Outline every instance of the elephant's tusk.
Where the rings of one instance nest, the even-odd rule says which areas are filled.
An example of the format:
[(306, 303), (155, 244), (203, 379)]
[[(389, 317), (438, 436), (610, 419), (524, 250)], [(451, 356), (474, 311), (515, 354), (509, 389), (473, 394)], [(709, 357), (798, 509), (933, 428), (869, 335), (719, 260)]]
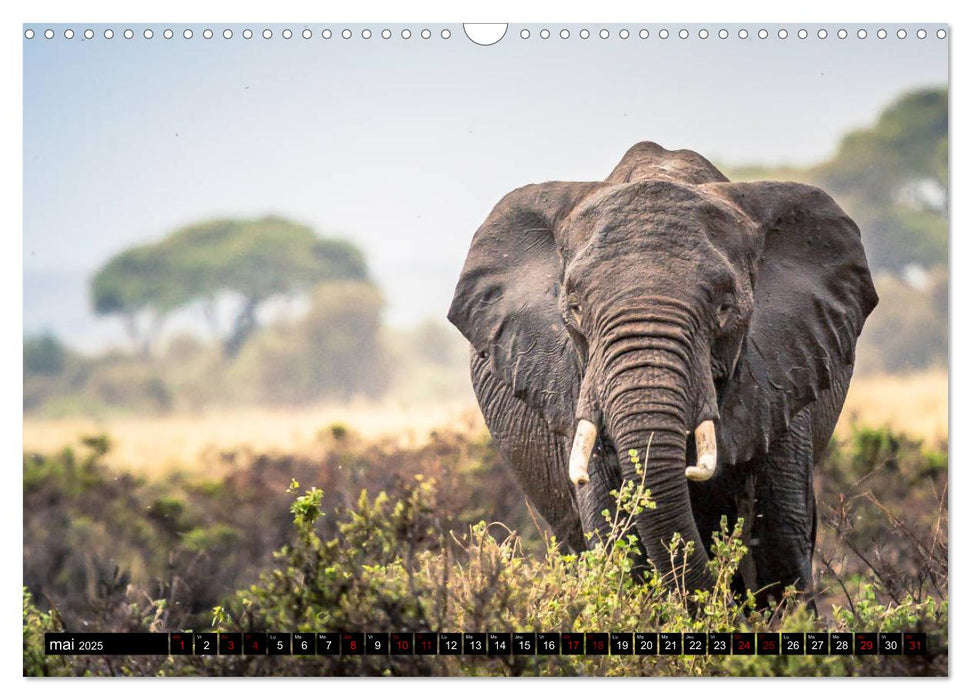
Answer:
[(589, 461), (597, 439), (597, 427), (590, 421), (581, 418), (578, 422), (569, 461), (569, 473), (571, 481), (577, 486), (582, 486), (589, 482), (589, 474), (588, 469)]
[(717, 449), (715, 427), (713, 420), (705, 420), (695, 428), (695, 436), (697, 456), (697, 466), (687, 466), (685, 473), (688, 480), (703, 481), (712, 477), (715, 471), (717, 463)]

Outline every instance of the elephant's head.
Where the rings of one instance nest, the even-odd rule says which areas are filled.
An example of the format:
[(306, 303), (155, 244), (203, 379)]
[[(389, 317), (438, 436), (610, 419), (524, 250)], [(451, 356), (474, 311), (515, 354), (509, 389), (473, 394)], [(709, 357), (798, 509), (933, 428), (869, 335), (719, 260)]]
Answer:
[[(572, 440), (571, 475), (580, 489), (596, 438), (620, 455), (625, 478), (635, 477), (627, 451), (637, 449), (646, 465), (646, 484), (658, 506), (639, 515), (638, 532), (648, 555), (661, 572), (671, 568), (665, 546), (677, 531), (688, 541), (698, 541), (686, 478), (707, 479), (718, 465), (737, 465), (765, 453), (794, 417), (853, 362), (855, 342), (876, 300), (857, 226), (823, 191), (809, 186), (780, 182), (730, 183), (710, 162), (692, 151), (668, 151), (650, 142), (634, 146), (604, 182), (552, 182), (524, 187), (504, 196), (475, 235), (449, 313), (449, 318), (515, 394), (545, 417), (553, 430)], [(688, 585), (701, 588), (709, 582), (704, 549), (696, 545), (688, 567)], [(698, 462), (687, 464), (693, 451)]]

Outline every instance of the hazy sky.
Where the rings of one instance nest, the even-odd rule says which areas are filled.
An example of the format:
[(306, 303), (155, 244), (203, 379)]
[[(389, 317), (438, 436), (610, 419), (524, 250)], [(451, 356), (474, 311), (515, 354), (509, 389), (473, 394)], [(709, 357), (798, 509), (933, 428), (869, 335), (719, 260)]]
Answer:
[(719, 163), (809, 164), (831, 155), (845, 130), (870, 124), (883, 107), (908, 88), (945, 85), (948, 77), (948, 40), (815, 37), (820, 25), (787, 25), (789, 38), (539, 38), (540, 25), (513, 25), (495, 46), (476, 47), (455, 24), (450, 38), (379, 38), (385, 25), (369, 24), (373, 38), (57, 38), (24, 40), (24, 332), (48, 329), (86, 349), (123, 337), (118, 321), (95, 320), (88, 307), (86, 281), (110, 256), (200, 219), (276, 214), (343, 236), (364, 249), (395, 324), (444, 315), (471, 236), (493, 205), (507, 191), (528, 182), (605, 177), (627, 148), (639, 140), (692, 149)]

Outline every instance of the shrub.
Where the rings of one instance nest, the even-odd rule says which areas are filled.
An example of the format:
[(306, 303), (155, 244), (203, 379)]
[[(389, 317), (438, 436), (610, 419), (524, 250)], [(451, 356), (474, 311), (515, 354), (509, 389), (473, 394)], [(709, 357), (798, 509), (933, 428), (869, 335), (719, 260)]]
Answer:
[[(237, 675), (947, 675), (946, 499), (934, 500), (927, 484), (941, 483), (941, 469), (924, 472), (928, 448), (902, 435), (862, 430), (834, 448), (820, 468), (821, 615), (815, 617), (792, 595), (777, 609), (755, 610), (753, 594), (733, 595), (731, 582), (746, 549), (740, 539), (743, 523), (723, 523), (712, 552), (713, 590), (698, 592), (632, 568), (631, 555), (637, 541), (628, 516), (611, 519), (609, 538), (581, 554), (563, 554), (552, 537), (533, 525), (486, 439), (441, 432), (426, 446), (406, 450), (381, 443), (367, 444), (348, 430), (323, 431), (324, 457), (252, 455), (221, 483), (181, 475), (153, 483), (108, 473), (100, 463), (111, 444), (103, 435), (87, 440), (83, 450), (25, 459), (25, 579), (34, 600), (47, 600), (52, 612), (42, 613), (27, 594), (24, 605), (24, 666), (26, 674)], [(920, 657), (708, 656), (404, 656), (43, 658), (37, 651), (44, 631), (80, 628), (103, 630), (364, 631), (679, 631), (925, 631), (932, 654)], [(650, 493), (630, 482), (615, 494), (623, 513), (651, 507)], [(899, 511), (933, 502), (935, 513), (905, 519)], [(669, 547), (677, 572), (685, 550), (677, 537)]]

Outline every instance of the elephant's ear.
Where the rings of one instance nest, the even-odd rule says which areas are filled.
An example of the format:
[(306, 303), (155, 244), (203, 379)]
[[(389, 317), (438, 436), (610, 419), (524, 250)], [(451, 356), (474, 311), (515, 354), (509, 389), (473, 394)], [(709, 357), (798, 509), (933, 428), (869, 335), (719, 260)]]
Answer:
[(557, 231), (575, 206), (604, 183), (550, 182), (516, 189), (501, 200), (475, 234), (447, 316), (463, 334), (481, 357), (487, 357), (495, 374), (511, 388), (516, 396), (542, 413), (553, 429), (568, 435), (572, 434), (580, 374), (578, 361), (568, 331), (561, 318), (557, 303), (564, 271), (557, 246)]
[(755, 238), (763, 245), (754, 272), (754, 307), (748, 331), (735, 370), (720, 399), (719, 447), (727, 462), (738, 463), (766, 453), (772, 441), (786, 430), (792, 418), (853, 366), (856, 342), (865, 320), (878, 301), (869, 271), (858, 227), (827, 194), (817, 188), (793, 183), (761, 182), (714, 185), (760, 227), (762, 235)]

